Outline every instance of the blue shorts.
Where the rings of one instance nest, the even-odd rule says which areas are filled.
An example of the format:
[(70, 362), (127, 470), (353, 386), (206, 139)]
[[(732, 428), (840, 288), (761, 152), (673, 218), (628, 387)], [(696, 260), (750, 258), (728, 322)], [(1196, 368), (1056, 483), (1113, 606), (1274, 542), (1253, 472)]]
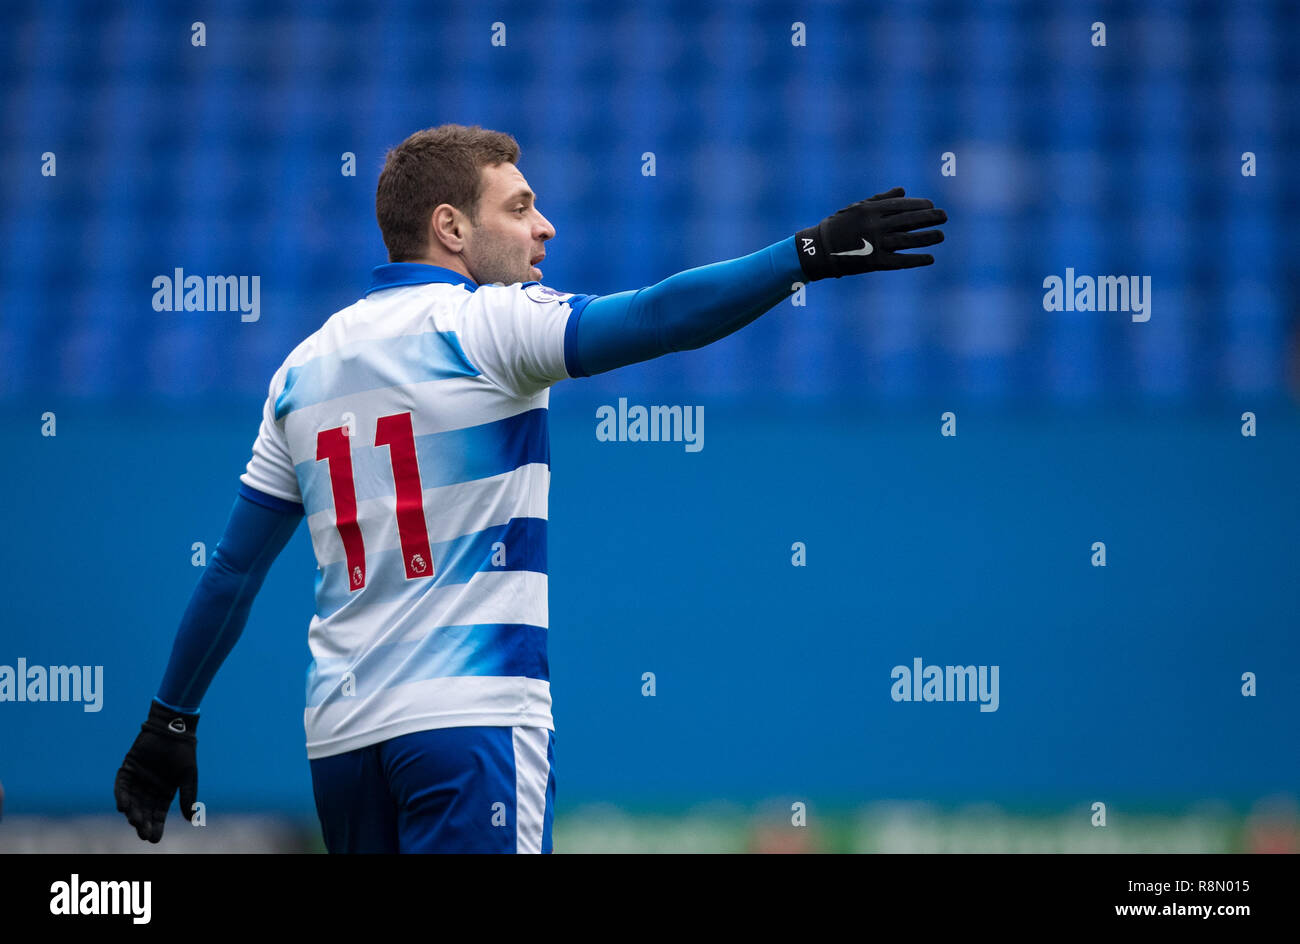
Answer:
[(348, 752), (310, 761), (315, 803), (329, 853), (551, 853), (555, 783), (553, 770), (554, 732), (540, 727), (452, 727), (416, 732)]

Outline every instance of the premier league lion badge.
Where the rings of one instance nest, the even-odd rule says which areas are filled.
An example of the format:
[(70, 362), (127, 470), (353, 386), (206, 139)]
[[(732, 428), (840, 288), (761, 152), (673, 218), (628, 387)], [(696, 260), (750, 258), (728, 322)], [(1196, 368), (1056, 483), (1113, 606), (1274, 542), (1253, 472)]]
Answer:
[(572, 293), (564, 293), (539, 284), (527, 285), (524, 291), (528, 298), (536, 302), (542, 303), (565, 300), (572, 297)]

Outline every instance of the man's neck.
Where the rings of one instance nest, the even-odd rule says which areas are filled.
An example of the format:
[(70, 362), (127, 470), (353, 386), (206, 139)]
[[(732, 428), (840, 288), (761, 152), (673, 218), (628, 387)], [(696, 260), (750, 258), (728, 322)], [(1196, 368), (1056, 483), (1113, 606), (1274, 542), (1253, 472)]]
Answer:
[(408, 261), (441, 267), (457, 273), (472, 281), (476, 281), (470, 273), (459, 256), (443, 256), (438, 258), (430, 257), (424, 257)]

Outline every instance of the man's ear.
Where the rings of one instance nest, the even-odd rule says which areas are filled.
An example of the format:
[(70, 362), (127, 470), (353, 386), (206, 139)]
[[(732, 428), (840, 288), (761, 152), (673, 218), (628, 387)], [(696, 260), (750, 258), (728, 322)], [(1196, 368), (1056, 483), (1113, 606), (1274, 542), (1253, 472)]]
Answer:
[(452, 253), (458, 253), (463, 250), (468, 222), (467, 217), (457, 209), (449, 204), (440, 204), (433, 212), (430, 219), (430, 232), (431, 240), (436, 242)]

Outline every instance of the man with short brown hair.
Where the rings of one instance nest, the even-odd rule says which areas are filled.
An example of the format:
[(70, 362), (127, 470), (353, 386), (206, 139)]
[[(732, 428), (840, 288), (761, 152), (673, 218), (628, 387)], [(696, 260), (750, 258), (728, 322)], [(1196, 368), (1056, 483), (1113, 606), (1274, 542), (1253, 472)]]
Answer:
[(200, 699), (241, 631), (269, 566), (305, 516), (319, 567), (304, 720), (318, 814), (330, 852), (551, 852), (554, 740), (546, 638), (549, 631), (546, 536), (550, 462), (547, 420), (551, 385), (715, 342), (754, 320), (810, 280), (932, 264), (933, 257), (898, 252), (940, 243), (945, 213), (897, 188), (856, 203), (751, 255), (678, 273), (650, 287), (603, 296), (570, 294), (541, 285), (544, 243), (556, 235), (517, 165), (520, 149), (510, 136), (473, 127), (447, 125), (418, 132), (389, 153), (377, 187), (376, 212), (390, 256), (360, 300), (335, 314), (290, 353), (271, 379), (260, 429), (227, 529), (184, 614), (160, 690), (115, 782), (116, 802), (141, 837), (157, 842), (177, 787), (188, 820), (196, 797), (195, 729)]

